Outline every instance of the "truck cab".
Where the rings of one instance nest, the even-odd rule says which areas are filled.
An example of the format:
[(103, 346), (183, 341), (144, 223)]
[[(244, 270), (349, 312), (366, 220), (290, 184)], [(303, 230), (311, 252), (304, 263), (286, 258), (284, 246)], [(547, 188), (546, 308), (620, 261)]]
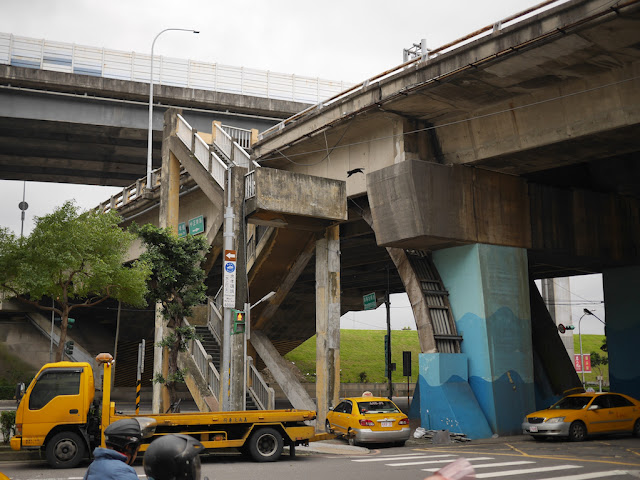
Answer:
[(58, 362), (45, 365), (38, 373), (27, 389), (16, 411), (16, 435), (11, 438), (11, 448), (15, 450), (45, 447), (46, 456), (48, 461), (58, 466), (70, 467), (77, 463), (76, 459), (84, 457), (89, 440), (90, 412), (95, 393), (93, 372), (89, 363), (77, 362)]

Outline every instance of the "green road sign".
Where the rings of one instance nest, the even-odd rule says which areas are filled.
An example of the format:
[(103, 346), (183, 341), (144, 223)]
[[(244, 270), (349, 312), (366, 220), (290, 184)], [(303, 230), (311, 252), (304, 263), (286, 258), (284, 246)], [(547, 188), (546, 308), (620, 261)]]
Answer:
[(194, 235), (204, 233), (204, 219), (202, 215), (199, 216), (189, 220), (188, 224), (189, 228), (189, 234)]
[(367, 310), (371, 310), (376, 309), (376, 297), (375, 293), (371, 293), (363, 296), (364, 309)]
[(187, 235), (186, 226), (185, 222), (182, 222), (178, 224), (178, 237), (183, 237)]

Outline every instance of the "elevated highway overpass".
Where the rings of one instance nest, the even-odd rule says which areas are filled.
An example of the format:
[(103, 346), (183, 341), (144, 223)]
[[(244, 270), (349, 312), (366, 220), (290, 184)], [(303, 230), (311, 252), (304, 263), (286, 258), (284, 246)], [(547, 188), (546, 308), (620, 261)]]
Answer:
[[(313, 334), (317, 334), (317, 406), (321, 420), (339, 391), (339, 314), (361, 308), (362, 294), (408, 291), (422, 346), (419, 406), (477, 436), (518, 433), (522, 415), (579, 383), (545, 308), (531, 283), (532, 279), (598, 272), (604, 273), (612, 387), (636, 396), (639, 374), (631, 357), (639, 327), (631, 314), (637, 307), (632, 285), (637, 283), (639, 255), (638, 108), (639, 3), (573, 0), (515, 22), (488, 27), (485, 32), (392, 69), (275, 125), (251, 145), (253, 162), (232, 169), (234, 198), (245, 208), (237, 214), (248, 222), (247, 237), (256, 243), (238, 244), (238, 253), (246, 248), (249, 273), (243, 292), (253, 304), (272, 289), (277, 295), (251, 313), (252, 347), (288, 383), (277, 357)], [(126, 218), (174, 226), (204, 212), (212, 251), (208, 263), (210, 292), (215, 294), (221, 282), (221, 232), (224, 185), (213, 179), (212, 162), (197, 158), (195, 137), (179, 140), (177, 116), (169, 111), (161, 144), (163, 162), (157, 199), (140, 196), (130, 202), (113, 199), (104, 206), (118, 208)], [(203, 136), (207, 155), (215, 151), (213, 134)], [(296, 395), (296, 385), (288, 385), (290, 395)]]

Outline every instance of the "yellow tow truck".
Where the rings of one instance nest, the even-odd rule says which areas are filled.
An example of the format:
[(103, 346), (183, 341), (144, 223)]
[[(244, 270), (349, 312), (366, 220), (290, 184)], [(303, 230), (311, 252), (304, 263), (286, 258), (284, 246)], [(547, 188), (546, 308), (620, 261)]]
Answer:
[[(93, 372), (90, 364), (85, 362), (59, 362), (45, 364), (28, 387), (16, 413), (16, 434), (10, 441), (12, 450), (31, 449), (40, 449), (45, 452), (47, 462), (54, 468), (73, 468), (98, 445), (104, 447), (104, 429), (116, 420), (135, 417), (116, 412), (115, 403), (111, 401), (111, 377), (113, 358), (109, 353), (102, 353), (95, 358), (103, 369), (102, 399), (96, 398)], [(207, 449), (218, 448), (236, 448), (260, 462), (275, 461), (281, 456), (284, 445), (289, 445), (291, 455), (295, 455), (295, 445), (308, 445), (316, 430), (309, 422), (316, 418), (316, 411), (288, 409), (284, 410), (274, 410), (148, 414), (142, 416), (156, 419), (157, 425), (154, 436), (144, 442), (140, 450), (144, 452), (154, 437), (174, 433), (188, 434), (199, 440)]]

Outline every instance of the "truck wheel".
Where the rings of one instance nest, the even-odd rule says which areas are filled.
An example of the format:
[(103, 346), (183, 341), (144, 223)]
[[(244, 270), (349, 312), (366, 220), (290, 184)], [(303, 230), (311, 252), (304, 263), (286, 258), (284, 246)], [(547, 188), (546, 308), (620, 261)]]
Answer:
[(46, 446), (46, 458), (49, 465), (54, 468), (72, 468), (78, 465), (83, 458), (85, 454), (86, 449), (84, 441), (79, 435), (73, 432), (60, 432), (52, 437), (48, 442)]
[(282, 436), (277, 430), (270, 428), (261, 428), (252, 434), (249, 440), (249, 451), (252, 457), (255, 461), (262, 462), (276, 461), (281, 456), (283, 449), (283, 440)]

